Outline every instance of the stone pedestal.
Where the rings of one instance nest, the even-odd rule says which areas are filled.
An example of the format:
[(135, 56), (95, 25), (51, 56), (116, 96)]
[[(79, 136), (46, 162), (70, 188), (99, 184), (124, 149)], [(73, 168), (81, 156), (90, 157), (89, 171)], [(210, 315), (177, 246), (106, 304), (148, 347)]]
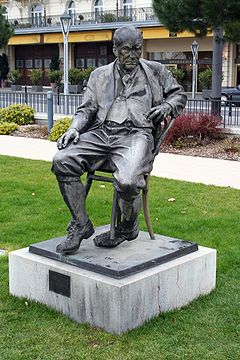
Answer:
[[(48, 253), (54, 253), (55, 245), (61, 238), (33, 245), (31, 251), (41, 251), (46, 252), (44, 256), (29, 252), (29, 248), (20, 249), (9, 254), (10, 287), (10, 294), (20, 297), (24, 297), (40, 302), (65, 314), (79, 323), (85, 323), (102, 328), (111, 333), (121, 334), (140, 325), (160, 313), (182, 307), (201, 295), (207, 294), (215, 288), (216, 274), (216, 251), (205, 247), (196, 248), (195, 244), (183, 242), (182, 246), (188, 253), (178, 258), (166, 259), (176, 243), (181, 247), (178, 240), (157, 235), (157, 240), (149, 240), (148, 234), (142, 232), (136, 241), (126, 242), (114, 249), (95, 248), (92, 241), (84, 240), (78, 253), (71, 259), (67, 256), (62, 260)], [(120, 257), (125, 258), (124, 264), (119, 263)], [(129, 267), (131, 275), (127, 274)], [(175, 248), (173, 252), (180, 250)], [(142, 255), (142, 261), (138, 260)]]

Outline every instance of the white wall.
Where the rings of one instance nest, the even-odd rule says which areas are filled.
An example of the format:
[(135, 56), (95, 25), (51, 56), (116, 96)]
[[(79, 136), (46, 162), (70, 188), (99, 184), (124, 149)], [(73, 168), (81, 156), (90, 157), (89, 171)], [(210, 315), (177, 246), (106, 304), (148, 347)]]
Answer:
[[(3, 4), (9, 8), (9, 19), (28, 18), (31, 14), (31, 8), (33, 5), (38, 3), (38, 1), (26, 1), (22, 0), (22, 2), (19, 1), (17, 6), (15, 1), (7, 1)], [(44, 0), (39, 2), (39, 4), (42, 3), (46, 10), (46, 16), (53, 15), (51, 16), (62, 14), (68, 6), (70, 1), (45, 0)], [(76, 12), (80, 14), (86, 12), (90, 12), (94, 10), (94, 0), (76, 0)], [(142, 8), (151, 7), (151, 0), (133, 0), (133, 8)], [(116, 0), (103, 0), (103, 10), (116, 10)], [(123, 9), (123, 1), (119, 0), (119, 9)]]

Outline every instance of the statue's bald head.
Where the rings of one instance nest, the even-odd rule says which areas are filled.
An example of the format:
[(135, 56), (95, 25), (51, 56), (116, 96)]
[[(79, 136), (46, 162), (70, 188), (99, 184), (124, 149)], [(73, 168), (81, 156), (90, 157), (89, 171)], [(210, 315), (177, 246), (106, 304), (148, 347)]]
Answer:
[(132, 25), (126, 25), (117, 29), (114, 34), (113, 39), (113, 43), (114, 47), (118, 48), (120, 46), (127, 40), (133, 41), (138, 40), (142, 45), (142, 36), (140, 30), (136, 28)]
[(139, 60), (141, 56), (142, 50), (142, 37), (141, 33), (138, 29), (131, 25), (126, 25), (116, 30), (114, 34), (113, 41), (114, 46), (113, 47), (113, 51), (119, 62), (123, 68), (127, 71), (131, 71), (139, 64)]

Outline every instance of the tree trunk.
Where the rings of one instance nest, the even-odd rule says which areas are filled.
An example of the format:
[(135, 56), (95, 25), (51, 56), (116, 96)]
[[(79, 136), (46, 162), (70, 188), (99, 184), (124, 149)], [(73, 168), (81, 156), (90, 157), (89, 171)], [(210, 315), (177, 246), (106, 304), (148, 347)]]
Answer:
[(220, 115), (221, 111), (221, 99), (222, 77), (222, 64), (223, 42), (223, 29), (222, 27), (218, 27), (213, 30), (213, 59), (212, 68), (213, 72), (212, 81), (212, 92), (211, 96), (212, 102), (212, 113), (216, 115)]

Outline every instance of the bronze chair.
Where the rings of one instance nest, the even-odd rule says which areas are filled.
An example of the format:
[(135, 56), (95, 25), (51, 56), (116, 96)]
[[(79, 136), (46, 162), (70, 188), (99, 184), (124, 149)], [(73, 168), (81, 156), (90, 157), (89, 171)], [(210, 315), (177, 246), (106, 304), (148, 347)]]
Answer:
[[(154, 149), (154, 157), (158, 154), (160, 146), (164, 140), (169, 130), (173, 124), (176, 118), (168, 118), (161, 122), (155, 131), (154, 136), (154, 142), (155, 140)], [(148, 196), (149, 186), (149, 178), (150, 174), (145, 174), (145, 186), (142, 190), (142, 199), (144, 216), (150, 238), (150, 239), (154, 240), (155, 238), (150, 216)], [(118, 205), (118, 194), (116, 189), (114, 189), (112, 210), (111, 214), (110, 235), (110, 239), (114, 241), (115, 235), (115, 229), (117, 225), (121, 222), (121, 213), (120, 209)], [(114, 181), (113, 177), (109, 177), (101, 175), (95, 174), (95, 170), (94, 172), (88, 172), (85, 184), (86, 198), (88, 194), (92, 184), (93, 180), (113, 183)], [(108, 162), (105, 162), (102, 167), (96, 171), (105, 173), (112, 174), (113, 170)]]
[[(120, 209), (118, 205), (118, 194), (116, 189), (114, 187), (113, 202), (111, 216), (110, 235), (110, 239), (114, 241), (115, 235), (115, 228), (121, 221), (121, 213)], [(151, 239), (155, 239), (155, 238), (150, 218), (149, 208), (148, 201), (148, 192), (149, 176), (147, 173), (145, 176), (146, 185), (144, 189), (142, 189), (142, 198), (144, 215), (147, 226), (148, 231)], [(110, 177), (99, 175), (94, 172), (87, 172), (87, 178), (85, 184), (86, 198), (91, 187), (93, 180), (113, 183), (114, 179)], [(112, 174), (113, 170), (107, 164), (96, 171), (98, 171)]]

